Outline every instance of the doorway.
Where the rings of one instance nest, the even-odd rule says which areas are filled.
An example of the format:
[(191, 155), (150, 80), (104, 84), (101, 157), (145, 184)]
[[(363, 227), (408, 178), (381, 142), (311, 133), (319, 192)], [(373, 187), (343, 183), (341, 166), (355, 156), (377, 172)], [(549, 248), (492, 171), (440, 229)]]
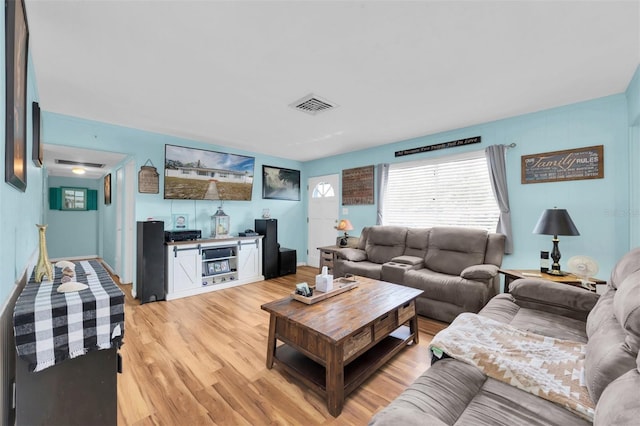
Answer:
[(335, 245), (338, 231), (335, 228), (338, 222), (339, 210), (339, 175), (336, 174), (308, 178), (308, 237), (307, 264), (310, 266), (318, 266), (320, 259), (318, 248), (324, 246)]
[(116, 220), (115, 269), (121, 283), (130, 285), (133, 281), (133, 265), (134, 251), (133, 247), (134, 223), (134, 208), (135, 204), (134, 185), (135, 174), (134, 161), (130, 159), (124, 166), (116, 171), (116, 183), (115, 187), (116, 191), (115, 202)]

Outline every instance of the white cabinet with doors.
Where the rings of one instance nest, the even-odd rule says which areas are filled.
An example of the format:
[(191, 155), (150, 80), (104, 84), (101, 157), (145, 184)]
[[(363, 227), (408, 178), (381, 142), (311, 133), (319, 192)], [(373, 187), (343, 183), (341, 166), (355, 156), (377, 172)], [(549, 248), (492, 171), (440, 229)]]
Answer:
[(261, 260), (261, 236), (177, 242), (167, 243), (166, 256), (166, 299), (170, 300), (250, 283), (263, 280)]

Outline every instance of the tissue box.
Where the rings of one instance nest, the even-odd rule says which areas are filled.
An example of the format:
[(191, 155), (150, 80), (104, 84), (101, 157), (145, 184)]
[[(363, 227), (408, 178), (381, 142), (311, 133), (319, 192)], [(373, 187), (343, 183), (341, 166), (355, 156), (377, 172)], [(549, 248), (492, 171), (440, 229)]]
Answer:
[(316, 275), (316, 290), (322, 292), (326, 292), (324, 293), (331, 291), (333, 288), (333, 275)]

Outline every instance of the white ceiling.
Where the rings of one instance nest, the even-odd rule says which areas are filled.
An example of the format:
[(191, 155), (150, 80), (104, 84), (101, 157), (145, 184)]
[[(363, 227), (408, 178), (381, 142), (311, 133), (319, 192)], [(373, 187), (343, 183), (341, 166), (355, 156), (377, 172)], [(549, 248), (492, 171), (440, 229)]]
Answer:
[[(223, 145), (230, 148), (305, 161), (623, 92), (640, 60), (639, 1), (207, 1), (25, 0), (30, 30), (30, 44), (42, 110)], [(340, 106), (312, 116), (288, 106), (311, 92)]]
[[(44, 163), (49, 176), (73, 177), (77, 178), (96, 179), (103, 177), (111, 169), (123, 161), (126, 156), (125, 154), (110, 152), (90, 150), (58, 145), (43, 144), (43, 153)], [(61, 164), (55, 163), (57, 159), (85, 163), (102, 164), (102, 167), (87, 166), (86, 164), (76, 165)], [(84, 169), (85, 173), (81, 175), (75, 174), (71, 171), (75, 166)]]

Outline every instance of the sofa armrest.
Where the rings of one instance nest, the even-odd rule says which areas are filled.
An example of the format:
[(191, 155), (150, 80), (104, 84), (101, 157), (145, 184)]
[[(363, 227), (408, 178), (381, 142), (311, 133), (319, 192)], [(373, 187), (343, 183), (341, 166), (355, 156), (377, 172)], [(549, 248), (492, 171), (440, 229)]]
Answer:
[(367, 260), (367, 253), (363, 250), (355, 248), (344, 248), (336, 251), (336, 256), (341, 259), (352, 261), (357, 261), (355, 262)]
[[(578, 287), (537, 278), (524, 278), (513, 281), (510, 285), (510, 294), (514, 297), (517, 302), (525, 303), (530, 306), (535, 306), (535, 309), (554, 311), (558, 308), (568, 309), (572, 311), (589, 313), (600, 297), (597, 294)], [(546, 305), (549, 309), (545, 309)]]
[(424, 259), (416, 256), (402, 255), (403, 256), (398, 256), (391, 259), (391, 262), (395, 262), (401, 264), (409, 265), (413, 268), (410, 269), (421, 269), (424, 264)]
[(498, 273), (498, 268), (496, 265), (486, 264), (479, 265), (473, 265), (466, 268), (461, 272), (460, 276), (465, 279), (487, 281), (493, 279)]

